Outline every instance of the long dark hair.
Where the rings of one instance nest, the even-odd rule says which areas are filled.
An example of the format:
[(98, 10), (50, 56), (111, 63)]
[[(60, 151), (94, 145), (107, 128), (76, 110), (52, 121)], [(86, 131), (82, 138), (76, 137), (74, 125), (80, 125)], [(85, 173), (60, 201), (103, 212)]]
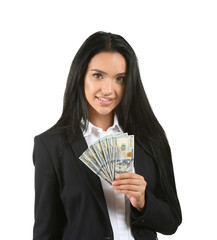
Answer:
[[(96, 32), (87, 39), (80, 48), (75, 56), (70, 69), (67, 82), (64, 98), (63, 112), (60, 118), (54, 127), (60, 126), (66, 130), (65, 134), (68, 140), (75, 134), (80, 127), (86, 127), (88, 120), (88, 114), (87, 103), (84, 91), (84, 78), (88, 64), (92, 57), (98, 53), (103, 52), (117, 52), (123, 55), (127, 64), (127, 79), (125, 83), (125, 91), (121, 102), (115, 110), (119, 123), (124, 131), (135, 135), (136, 140), (153, 159), (155, 163), (159, 177), (158, 191), (158, 197), (160, 197), (169, 203), (172, 211), (178, 223), (181, 223), (181, 212), (179, 202), (177, 196), (170, 148), (164, 131), (154, 114), (151, 108), (142, 83), (139, 71), (137, 58), (135, 52), (125, 39), (119, 35), (102, 32)], [(85, 125), (81, 126), (81, 122), (82, 118)]]

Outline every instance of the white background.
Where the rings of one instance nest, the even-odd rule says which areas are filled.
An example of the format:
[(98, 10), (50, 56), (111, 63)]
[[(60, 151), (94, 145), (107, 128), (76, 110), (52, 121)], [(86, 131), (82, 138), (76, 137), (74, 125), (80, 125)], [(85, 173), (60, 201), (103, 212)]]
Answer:
[(217, 199), (216, 188), (217, 178), (215, 163), (217, 159), (216, 141), (217, 131), (216, 126), (217, 118), (216, 113), (217, 47), (217, 10), (215, 1), (206, 0), (154, 1), (99, 0), (85, 1), (48, 1), (44, 0), (26, 1), (6, 0), (0, 2), (0, 142), (0, 227), (0, 239), (5, 240), (18, 239), (27, 240), (32, 239), (32, 228), (34, 220), (33, 210), (34, 206), (34, 170), (32, 159), (33, 138), (54, 124), (60, 116), (62, 109), (62, 101), (68, 72), (75, 53), (86, 38), (91, 34), (99, 30), (103, 30), (122, 35), (131, 45), (137, 54), (143, 82), (148, 96), (154, 111), (166, 132), (172, 149), (174, 166), (178, 192), (183, 212), (183, 222), (174, 236), (167, 236), (159, 235), (159, 240), (170, 239), (176, 240), (191, 239), (216, 239), (216, 207)]

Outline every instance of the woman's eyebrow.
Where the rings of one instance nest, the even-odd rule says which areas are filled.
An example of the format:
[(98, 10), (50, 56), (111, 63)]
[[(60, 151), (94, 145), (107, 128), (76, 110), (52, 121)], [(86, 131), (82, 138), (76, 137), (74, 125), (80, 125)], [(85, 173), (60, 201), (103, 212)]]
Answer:
[(97, 69), (91, 69), (91, 71), (95, 71), (103, 74), (107, 74), (107, 73), (101, 70)]
[[(92, 69), (89, 71), (94, 71), (107, 75), (107, 73), (101, 70), (97, 69)], [(123, 76), (121, 75), (126, 75), (126, 72), (124, 72), (116, 74), (116, 76), (121, 76), (119, 75)]]
[(118, 76), (122, 75), (120, 76), (125, 75), (126, 75), (126, 72), (123, 72), (116, 75)]

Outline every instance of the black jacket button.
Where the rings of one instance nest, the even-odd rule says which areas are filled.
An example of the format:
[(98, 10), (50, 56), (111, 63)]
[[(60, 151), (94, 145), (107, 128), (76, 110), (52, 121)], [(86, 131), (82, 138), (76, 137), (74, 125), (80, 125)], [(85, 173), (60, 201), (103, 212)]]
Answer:
[(137, 234), (139, 235), (137, 236), (142, 236), (143, 235), (143, 231), (141, 230), (140, 231), (139, 230)]

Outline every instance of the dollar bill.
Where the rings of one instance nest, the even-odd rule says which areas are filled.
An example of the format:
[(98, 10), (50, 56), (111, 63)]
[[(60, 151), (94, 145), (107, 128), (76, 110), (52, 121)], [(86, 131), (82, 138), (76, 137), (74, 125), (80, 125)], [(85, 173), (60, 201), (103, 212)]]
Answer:
[(109, 177), (110, 175), (110, 179), (112, 182), (113, 178), (112, 165), (112, 161), (110, 157), (109, 151), (108, 149), (107, 138), (106, 137), (99, 140), (103, 153), (106, 166), (106, 167), (108, 171)]
[(92, 170), (95, 174), (103, 179), (109, 183), (111, 183), (111, 182), (98, 167), (93, 164), (92, 160), (88, 158), (85, 154), (82, 154), (79, 158), (88, 168)]
[(103, 169), (106, 174), (106, 175), (111, 182), (112, 180), (112, 179), (109, 169), (105, 156), (104, 156), (102, 148), (99, 140), (93, 144), (92, 145), (93, 148), (101, 164)]
[(115, 153), (114, 149), (113, 145), (114, 147), (113, 141), (114, 143), (113, 138), (114, 140), (113, 134), (112, 136), (108, 136), (106, 140), (107, 140), (108, 151), (110, 160), (110, 167), (112, 176), (112, 180), (114, 180), (114, 169), (115, 163), (114, 165), (115, 161)]
[(132, 135), (128, 136), (119, 136), (115, 137), (115, 144), (114, 142), (115, 150), (115, 170), (114, 177), (118, 174), (124, 173), (133, 172), (134, 154), (134, 136)]
[(134, 158), (134, 136), (126, 133), (119, 133), (117, 134), (108, 135), (100, 139), (94, 143), (80, 156), (80, 160), (93, 171), (93, 172), (106, 181), (110, 183), (115, 180), (117, 174), (129, 172), (133, 172)]

